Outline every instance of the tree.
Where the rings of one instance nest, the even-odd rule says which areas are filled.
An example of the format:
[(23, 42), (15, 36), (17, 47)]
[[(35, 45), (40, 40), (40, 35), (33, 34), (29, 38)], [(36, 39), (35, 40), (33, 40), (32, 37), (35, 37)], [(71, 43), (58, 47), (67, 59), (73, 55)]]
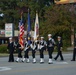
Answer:
[(74, 9), (72, 13), (71, 11), (70, 13), (69, 8), (73, 6), (71, 5), (67, 4), (69, 5), (53, 5), (49, 7), (46, 7), (44, 15), (45, 20), (43, 22), (41, 26), (40, 33), (42, 35), (46, 37), (47, 39), (46, 34), (52, 33), (54, 35), (52, 36), (57, 36), (58, 35), (62, 36), (65, 42), (65, 43), (70, 44), (68, 43), (67, 43), (67, 39), (69, 43), (70, 42), (70, 38), (69, 38), (71, 34), (70, 35), (71, 31), (71, 26), (72, 24), (75, 28), (76, 27), (75, 23), (76, 25), (76, 20), (75, 22), (76, 18), (75, 15), (76, 17), (76, 15), (74, 11), (76, 10)]

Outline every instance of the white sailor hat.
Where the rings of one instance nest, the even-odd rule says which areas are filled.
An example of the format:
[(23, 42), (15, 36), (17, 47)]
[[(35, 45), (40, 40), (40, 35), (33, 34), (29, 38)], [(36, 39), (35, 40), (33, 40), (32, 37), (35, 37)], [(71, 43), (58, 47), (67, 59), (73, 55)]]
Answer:
[(59, 35), (58, 38), (61, 38)]
[(40, 37), (43, 39), (45, 37)]
[(52, 36), (52, 34), (48, 34), (48, 36)]
[(11, 40), (13, 38), (11, 37), (8, 39)]

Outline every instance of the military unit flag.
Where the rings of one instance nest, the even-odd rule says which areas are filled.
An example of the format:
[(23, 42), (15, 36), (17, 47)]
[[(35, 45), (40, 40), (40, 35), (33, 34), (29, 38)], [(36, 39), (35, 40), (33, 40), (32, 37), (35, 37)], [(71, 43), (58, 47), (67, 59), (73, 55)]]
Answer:
[[(30, 39), (31, 35), (31, 23), (30, 19), (29, 8), (28, 11), (28, 20), (27, 31), (27, 38)], [(28, 44), (30, 44), (30, 40), (29, 39)]]
[(34, 33), (34, 40), (36, 40), (39, 36), (39, 23), (38, 16), (38, 12), (36, 12), (36, 17), (35, 22)]

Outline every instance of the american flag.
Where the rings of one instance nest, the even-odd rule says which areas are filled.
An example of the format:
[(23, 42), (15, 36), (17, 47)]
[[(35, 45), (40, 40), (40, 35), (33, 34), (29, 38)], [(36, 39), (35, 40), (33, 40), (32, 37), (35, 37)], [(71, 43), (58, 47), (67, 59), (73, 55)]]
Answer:
[(24, 47), (24, 26), (23, 19), (21, 19), (19, 23), (19, 42), (22, 48)]

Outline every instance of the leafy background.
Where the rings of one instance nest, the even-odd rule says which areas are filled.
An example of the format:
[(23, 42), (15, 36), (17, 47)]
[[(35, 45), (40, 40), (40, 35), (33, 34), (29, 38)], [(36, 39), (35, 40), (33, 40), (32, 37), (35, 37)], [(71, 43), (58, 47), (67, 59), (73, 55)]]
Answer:
[(32, 29), (30, 30), (34, 30), (34, 26), (36, 11), (38, 11), (39, 17), (39, 23), (40, 27), (39, 32), (40, 32), (40, 36), (44, 36), (45, 38), (45, 40), (47, 40), (47, 36), (50, 32), (52, 34), (54, 39), (57, 40), (57, 36), (59, 35), (62, 36), (63, 41), (64, 45), (64, 47), (67, 47), (71, 45), (70, 42), (70, 37), (72, 33), (71, 28), (72, 27), (76, 28), (76, 5), (74, 4), (73, 4), (57, 5), (52, 2), (54, 0), (0, 0), (0, 14), (2, 13), (5, 15), (2, 17), (0, 17), (0, 29), (4, 29), (5, 23), (12, 22), (15, 24), (15, 29), (18, 30), (18, 23), (20, 19), (20, 14), (22, 10), (24, 12), (24, 16), (23, 19), (24, 17), (25, 27), (25, 31), (27, 28), (27, 21), (28, 7), (30, 10), (31, 21), (31, 25)]

